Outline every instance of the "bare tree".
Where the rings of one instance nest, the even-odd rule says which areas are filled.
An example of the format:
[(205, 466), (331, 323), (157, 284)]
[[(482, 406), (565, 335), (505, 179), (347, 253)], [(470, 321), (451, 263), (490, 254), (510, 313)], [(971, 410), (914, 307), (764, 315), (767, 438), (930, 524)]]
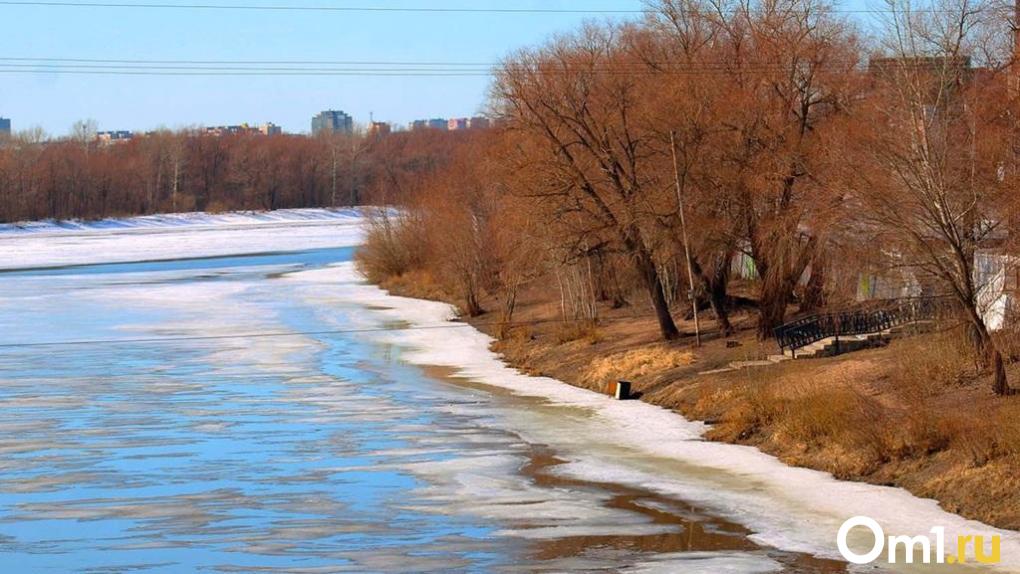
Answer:
[(656, 219), (660, 217), (666, 190), (646, 163), (651, 134), (638, 118), (645, 94), (637, 74), (618, 73), (629, 65), (627, 55), (619, 49), (619, 37), (633, 32), (628, 28), (588, 26), (577, 35), (559, 40), (541, 49), (522, 52), (507, 60), (499, 71), (494, 90), (496, 105), (520, 141), (515, 161), (520, 169), (541, 173), (527, 193), (569, 234), (576, 252), (609, 241), (632, 260), (648, 291), (663, 340), (675, 340), (681, 335), (671, 315), (654, 255), (660, 241)]
[[(915, 13), (907, 1), (889, 0), (890, 17), (884, 39), (885, 57), (872, 59), (871, 72), (875, 85), (869, 107), (859, 126), (864, 136), (857, 147), (859, 167), (852, 175), (854, 197), (861, 203), (860, 215), (884, 250), (957, 303), (972, 334), (976, 351), (994, 375), (993, 392), (1001, 395), (1010, 393), (1003, 358), (989, 327), (985, 305), (988, 274), (979, 270), (978, 255), (1009, 222), (1008, 206), (1017, 181), (1007, 176), (1006, 168), (1013, 159), (1008, 145), (1011, 120), (1001, 103), (1006, 101), (1007, 85), (1003, 54), (998, 61), (980, 53), (974, 40), (981, 37), (990, 12), (980, 0), (941, 0), (934, 9)], [(975, 57), (981, 57), (980, 68), (973, 67)]]

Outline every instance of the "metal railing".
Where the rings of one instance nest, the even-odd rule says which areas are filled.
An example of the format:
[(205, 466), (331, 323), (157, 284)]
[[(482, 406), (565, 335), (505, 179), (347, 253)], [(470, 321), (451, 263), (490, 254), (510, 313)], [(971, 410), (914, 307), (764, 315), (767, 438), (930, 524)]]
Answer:
[(940, 297), (926, 297), (883, 301), (876, 307), (813, 315), (785, 324), (774, 331), (778, 343), (783, 352), (790, 350), (795, 356), (797, 350), (822, 340), (836, 337), (874, 334), (915, 322), (934, 319), (951, 306), (951, 301)]

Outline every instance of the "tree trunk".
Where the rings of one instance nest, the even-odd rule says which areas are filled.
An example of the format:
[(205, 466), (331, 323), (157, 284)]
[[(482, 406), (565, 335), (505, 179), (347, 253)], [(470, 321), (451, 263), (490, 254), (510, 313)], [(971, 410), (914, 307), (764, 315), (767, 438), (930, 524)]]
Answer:
[(772, 246), (773, 251), (771, 256), (767, 255), (767, 251), (758, 247), (754, 249), (756, 262), (761, 278), (758, 331), (758, 338), (764, 341), (773, 337), (775, 329), (783, 325), (785, 321), (787, 306), (791, 300), (795, 290), (808, 265), (815, 257), (817, 246), (817, 237), (811, 237), (806, 244), (799, 248), (799, 252), (795, 253)]
[(825, 306), (826, 302), (824, 289), (826, 280), (824, 266), (821, 261), (817, 260), (813, 264), (811, 270), (811, 275), (805, 288), (804, 295), (800, 307), (800, 311), (806, 313), (811, 313)]
[(985, 362), (985, 366), (991, 369), (993, 376), (993, 392), (999, 396), (1015, 394), (1009, 385), (1003, 357), (995, 342), (979, 314), (976, 310), (970, 310), (974, 329), (978, 336), (979, 345), (978, 352)]
[(1009, 386), (1003, 358), (1001, 353), (994, 344), (989, 346), (989, 351), (994, 378), (993, 385), (993, 390), (996, 395), (1003, 396), (1014, 394), (1014, 392)]
[(966, 311), (970, 321), (970, 332), (977, 346), (976, 350), (985, 367), (991, 369), (993, 376), (993, 392), (999, 396), (1003, 396), (1015, 394), (1015, 392), (1009, 385), (1003, 357), (988, 329), (980, 312), (974, 304), (966, 302)]
[(730, 268), (731, 258), (729, 254), (715, 258), (713, 272), (708, 282), (708, 288), (711, 306), (719, 327), (722, 337), (728, 337), (734, 334), (734, 329), (729, 319), (728, 313), (729, 309), (728, 285), (730, 277)]
[(680, 333), (670, 313), (669, 307), (664, 293), (662, 283), (650, 254), (640, 245), (634, 250), (637, 269), (644, 281), (649, 292), (658, 322), (661, 336), (666, 341), (672, 341), (680, 338)]
[(475, 289), (471, 287), (467, 287), (464, 294), (466, 311), (469, 317), (477, 317), (484, 314), (484, 310), (479, 303)]
[(619, 283), (616, 270), (602, 249), (598, 249), (594, 251), (598, 279), (597, 284), (598, 297), (599, 301), (609, 303), (612, 309), (619, 309), (627, 306), (627, 302)]
[(707, 274), (696, 259), (692, 259), (692, 265), (695, 275), (705, 284), (708, 296), (708, 305), (712, 310), (717, 322), (722, 337), (728, 337), (733, 335), (735, 331), (729, 319), (729, 304), (728, 285), (730, 277), (731, 254), (723, 253), (712, 256), (711, 261), (711, 273)]
[(759, 305), (758, 337), (762, 340), (772, 339), (775, 329), (783, 325), (785, 320), (789, 291), (782, 289), (767, 293), (763, 292)]

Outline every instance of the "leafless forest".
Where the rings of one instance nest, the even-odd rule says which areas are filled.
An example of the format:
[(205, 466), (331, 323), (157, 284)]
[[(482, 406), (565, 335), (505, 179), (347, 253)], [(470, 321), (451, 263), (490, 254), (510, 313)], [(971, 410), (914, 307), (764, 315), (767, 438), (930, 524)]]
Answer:
[[(377, 280), (423, 270), (457, 298), (469, 316), (494, 311), (510, 324), (520, 288), (538, 282), (557, 294), (563, 321), (598, 324), (600, 309), (628, 305), (651, 305), (662, 340), (680, 338), (675, 316), (691, 314), (691, 299), (710, 312), (711, 327), (726, 337), (734, 331), (728, 316), (736, 304), (753, 306), (760, 338), (767, 338), (794, 313), (854, 305), (866, 275), (895, 296), (937, 297), (949, 301), (980, 365), (993, 375), (996, 394), (1009, 394), (1005, 356), (989, 318), (982, 258), (992, 257), (1008, 280), (1016, 271), (1018, 179), (1018, 65), (1015, 60), (1016, 14), (1012, 6), (966, 0), (946, 0), (920, 11), (893, 0), (880, 11), (881, 29), (864, 31), (851, 15), (815, 1), (714, 2), (659, 0), (643, 22), (614, 25), (595, 24), (509, 56), (498, 70), (491, 94), (492, 113), (504, 121), (483, 140), (457, 146), (446, 167), (429, 173), (403, 198), (408, 210), (402, 218), (377, 220), (361, 266)], [(753, 292), (737, 298), (730, 288), (738, 273), (755, 279)], [(496, 310), (481, 307), (482, 294), (497, 302)]]
[[(1017, 266), (1020, 159), (1020, 71), (1016, 6), (994, 0), (936, 0), (934, 6), (914, 11), (908, 2), (891, 0), (873, 15), (882, 24), (864, 27), (855, 15), (814, 0), (724, 1), (656, 0), (640, 21), (616, 24), (597, 23), (508, 56), (495, 71), (489, 107), (498, 127), (474, 133), (408, 132), (379, 137), (227, 136), (161, 132), (125, 144), (102, 147), (84, 135), (51, 142), (29, 132), (8, 140), (0, 150), (0, 219), (89, 218), (170, 211), (252, 209), (394, 203), (404, 208), (400, 217), (376, 217), (360, 265), (375, 280), (423, 272), (455, 297), (469, 316), (492, 312), (511, 324), (521, 288), (540, 283), (556, 295), (562, 320), (579, 325), (597, 325), (601, 309), (648, 304), (663, 341), (682, 337), (675, 318), (696, 304), (720, 335), (733, 334), (730, 314), (735, 306), (753, 306), (759, 338), (768, 339), (793, 313), (848, 306), (860, 298), (862, 276), (891, 295), (937, 297), (951, 301), (980, 365), (994, 375), (994, 392), (1008, 395), (1007, 364), (1011, 360), (989, 319), (985, 261), (994, 260), (1007, 290)], [(753, 292), (735, 294), (730, 286), (735, 279), (755, 279)]]
[(461, 140), (470, 140), (474, 134), (427, 130), (376, 137), (342, 134), (318, 137), (250, 134), (213, 136), (199, 130), (159, 131), (112, 145), (102, 145), (86, 121), (78, 123), (69, 137), (51, 141), (32, 129), (0, 142), (0, 221), (11, 222), (44, 219), (98, 219), (108, 217), (171, 212), (280, 209), (287, 208), (384, 204), (409, 194), (414, 181), (424, 173), (442, 169)]

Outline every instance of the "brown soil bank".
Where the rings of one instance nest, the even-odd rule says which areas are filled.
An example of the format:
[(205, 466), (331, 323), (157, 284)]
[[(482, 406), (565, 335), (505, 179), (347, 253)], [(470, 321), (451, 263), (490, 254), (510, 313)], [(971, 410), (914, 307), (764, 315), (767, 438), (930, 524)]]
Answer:
[[(470, 322), (500, 340), (493, 346), (508, 362), (525, 372), (553, 377), (576, 386), (600, 390), (607, 381), (621, 378), (633, 381), (642, 401), (678, 411), (687, 418), (713, 423), (708, 439), (754, 446), (792, 465), (827, 471), (842, 479), (903, 487), (918, 496), (937, 499), (946, 510), (1004, 528), (1020, 529), (1020, 397), (996, 398), (987, 376), (977, 370), (955, 332), (942, 332), (895, 341), (888, 346), (827, 359), (802, 360), (717, 374), (699, 374), (727, 366), (731, 361), (756, 360), (777, 352), (773, 342), (759, 343), (754, 336), (753, 317), (736, 315), (737, 335), (724, 340), (715, 335), (715, 326), (706, 314), (702, 322), (708, 333), (704, 346), (695, 349), (692, 336), (670, 346), (659, 342), (650, 310), (636, 306), (604, 311), (598, 327), (570, 327), (559, 321), (558, 301), (549, 300), (548, 290), (533, 289), (524, 291), (512, 327), (498, 327), (495, 315), (484, 315)], [(450, 300), (424, 274), (388, 281), (382, 286), (401, 295)], [(1020, 380), (1020, 362), (1009, 365), (1011, 380)], [(693, 322), (680, 324), (685, 333), (693, 333)]]

